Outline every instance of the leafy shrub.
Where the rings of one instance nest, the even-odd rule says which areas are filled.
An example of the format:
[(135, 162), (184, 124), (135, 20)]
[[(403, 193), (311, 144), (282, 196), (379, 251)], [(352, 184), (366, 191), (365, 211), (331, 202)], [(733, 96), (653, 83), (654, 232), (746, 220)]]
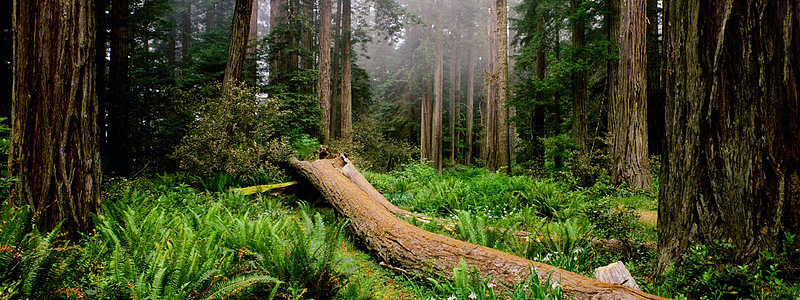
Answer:
[(0, 205), (4, 205), (4, 203), (8, 198), (9, 194), (9, 190), (13, 184), (16, 180), (11, 177), (9, 177), (7, 165), (7, 161), (9, 142), (7, 136), (10, 130), (7, 125), (3, 124), (7, 118), (0, 117)]
[(175, 152), (175, 157), (180, 160), (180, 167), (187, 172), (200, 175), (223, 174), (245, 176), (260, 172), (278, 170), (271, 162), (285, 159), (289, 154), (289, 149), (283, 142), (276, 139), (277, 133), (270, 128), (268, 117), (280, 114), (272, 101), (260, 102), (256, 99), (253, 89), (245, 87), (232, 87), (227, 96), (222, 96), (209, 100), (201, 106), (196, 117), (196, 124), (184, 138)]
[(483, 278), (478, 270), (467, 265), (465, 261), (461, 260), (458, 267), (454, 268), (451, 281), (440, 282), (434, 279), (428, 279), (434, 287), (433, 293), (421, 293), (421, 299), (460, 299), (493, 300), (505, 299), (518, 300), (540, 300), (563, 299), (565, 298), (562, 288), (549, 277), (542, 283), (531, 265), (530, 270), (532, 275), (523, 280), (513, 287), (508, 287), (504, 292), (491, 277)]
[(380, 172), (387, 172), (404, 165), (412, 162), (417, 152), (415, 147), (405, 142), (390, 139), (385, 137), (381, 131), (376, 121), (368, 117), (359, 118), (354, 124), (353, 131), (353, 143), (348, 143), (343, 140), (331, 141), (330, 146), (334, 151), (346, 153), (353, 162), (359, 169)]
[(682, 256), (680, 260), (667, 271), (660, 287), (661, 290), (672, 291), (677, 294), (684, 294), (691, 299), (702, 299), (706, 298), (717, 299), (794, 299), (800, 296), (800, 285), (797, 285), (797, 268), (800, 261), (796, 260), (800, 251), (800, 245), (794, 235), (787, 234), (783, 246), (778, 253), (768, 252), (762, 253), (760, 257), (756, 262), (749, 264), (736, 264), (730, 256), (733, 245), (727, 243), (715, 242), (705, 245), (693, 245)]
[(609, 202), (603, 201), (585, 208), (584, 213), (595, 229), (600, 237), (607, 238), (617, 239), (625, 243), (630, 243), (636, 228), (638, 217), (633, 208), (628, 206), (614, 207)]

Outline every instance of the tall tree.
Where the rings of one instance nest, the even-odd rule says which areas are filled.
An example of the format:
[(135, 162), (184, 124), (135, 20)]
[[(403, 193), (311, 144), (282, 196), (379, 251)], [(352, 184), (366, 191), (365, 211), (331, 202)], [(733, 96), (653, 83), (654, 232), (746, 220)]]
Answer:
[[(456, 140), (455, 135), (455, 120), (457, 115), (456, 108), (456, 76), (457, 62), (459, 59), (457, 54), (457, 50), (451, 50), (450, 75), (450, 81), (449, 114), (449, 131), (450, 145), (449, 159), (451, 164), (455, 164), (455, 144)], [(457, 45), (452, 48), (457, 48)], [(458, 43), (455, 40), (454, 43)]]
[(342, 138), (348, 142), (352, 142), (352, 87), (351, 64), (351, 19), (352, 9), (350, 0), (343, 0), (342, 23), (343, 36), (342, 37), (342, 57), (341, 78), (342, 82), (341, 87), (341, 124)]
[(648, 101), (647, 108), (648, 138), (649, 142), (648, 147), (650, 154), (662, 154), (662, 148), (664, 136), (665, 116), (665, 101), (664, 86), (661, 77), (661, 70), (662, 60), (658, 29), (660, 22), (658, 16), (658, 0), (647, 0), (647, 97)]
[(657, 271), (662, 272), (692, 244), (725, 241), (732, 244), (733, 259), (746, 262), (781, 242), (784, 232), (800, 234), (800, 142), (800, 51), (800, 3), (793, 0), (747, 0), (722, 3), (684, 0), (665, 1), (665, 53), (669, 53), (666, 63), (667, 119), (665, 150), (661, 176), (659, 201)]
[(246, 55), (248, 38), (250, 30), (250, 20), (253, 7), (251, 0), (236, 0), (235, 8), (231, 27), (232, 29), (223, 82), (223, 90), (226, 94), (232, 84), (237, 84), (241, 81), (243, 68)]
[(651, 190), (651, 185), (648, 156), (647, 113), (647, 76), (646, 35), (647, 28), (646, 19), (646, 0), (624, 0), (622, 10), (620, 43), (619, 76), (619, 81), (617, 95), (613, 104), (613, 145), (612, 158), (614, 163), (612, 175), (612, 183), (617, 184), (624, 182), (636, 190)]
[(495, 119), (497, 128), (496, 148), (497, 154), (496, 163), (496, 167), (505, 172), (510, 171), (510, 147), (508, 115), (508, 109), (506, 105), (509, 93), (508, 84), (508, 40), (507, 13), (506, 0), (495, 0), (497, 17), (497, 43), (498, 47), (497, 52), (497, 80), (498, 80), (496, 108), (497, 114)]
[(287, 9), (286, 0), (270, 0), (270, 24), (271, 34), (273, 39), (270, 54), (269, 68), (270, 74), (269, 79), (270, 85), (281, 81), (281, 77), (284, 75), (288, 62), (283, 44), (286, 44), (285, 35), (277, 33), (286, 22)]
[(434, 40), (435, 52), (434, 90), (435, 99), (433, 104), (432, 119), (431, 148), (431, 154), (433, 161), (433, 166), (441, 175), (442, 167), (442, 116), (443, 94), (443, 76), (444, 68), (443, 64), (444, 48), (444, 43), (443, 38), (444, 32), (444, 28), (441, 15), (442, 4), (442, 0), (437, 0), (437, 20), (435, 24)]
[(467, 150), (465, 158), (465, 165), (472, 165), (473, 145), (473, 133), (474, 111), (474, 92), (475, 76), (474, 72), (475, 68), (475, 60), (473, 51), (472, 41), (474, 37), (474, 32), (471, 26), (468, 35), (467, 65), (468, 83), (467, 87), (466, 120), (466, 140)]
[(132, 163), (131, 145), (129, 145), (130, 126), (131, 78), (130, 70), (131, 64), (130, 58), (131, 50), (130, 24), (131, 6), (130, 0), (111, 0), (111, 25), (109, 80), (109, 88), (110, 94), (115, 96), (108, 103), (106, 110), (108, 125), (107, 137), (108, 141), (108, 152), (103, 154), (113, 154), (116, 159), (109, 159), (107, 163), (107, 170), (119, 176), (128, 174)]
[(319, 65), (318, 96), (321, 113), (321, 126), (320, 141), (326, 144), (330, 133), (330, 96), (331, 46), (331, 0), (320, 0), (320, 52)]
[(188, 68), (191, 63), (190, 55), (190, 51), (192, 39), (192, 1), (184, 1), (184, 6), (181, 19), (182, 19), (181, 24), (181, 64), (183, 68)]
[(102, 178), (99, 153), (98, 110), (95, 85), (96, 33), (94, 0), (55, 0), (29, 1), (13, 0), (14, 53), (14, 76), (12, 97), (12, 127), (9, 152), (9, 174), (20, 180), (13, 185), (12, 198), (31, 207), (34, 223), (42, 230), (52, 230), (61, 223), (61, 230), (74, 240), (79, 237), (78, 232), (89, 233), (93, 227), (92, 214), (100, 212), (100, 183)]
[[(546, 58), (545, 57), (545, 16), (542, 2), (538, 1), (535, 12), (537, 35), (536, 41), (537, 45), (536, 52), (536, 62), (535, 75), (538, 80), (543, 81), (545, 77)], [(545, 119), (545, 93), (538, 91), (536, 93), (537, 104), (534, 110), (532, 125), (533, 140), (537, 141), (541, 138), (545, 137), (544, 127)], [(544, 145), (540, 142), (536, 143), (534, 156), (541, 161), (542, 166), (544, 162)]]
[[(572, 92), (573, 100), (573, 137), (576, 145), (583, 151), (587, 150), (587, 130), (588, 124), (586, 106), (586, 76), (584, 70), (580, 69), (573, 74), (573, 88)], [(585, 46), (585, 26), (586, 28), (585, 11), (581, 7), (582, 0), (570, 0), (570, 9), (572, 13), (572, 45), (574, 49), (574, 61), (580, 59), (583, 55), (583, 49)]]

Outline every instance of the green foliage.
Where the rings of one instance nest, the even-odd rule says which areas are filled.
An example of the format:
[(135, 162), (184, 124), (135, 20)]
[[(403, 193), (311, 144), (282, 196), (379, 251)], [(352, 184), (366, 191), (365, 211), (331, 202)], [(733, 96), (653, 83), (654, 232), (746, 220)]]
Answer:
[(373, 119), (365, 117), (359, 119), (354, 123), (353, 132), (353, 142), (349, 143), (343, 140), (332, 141), (330, 147), (336, 152), (346, 153), (356, 166), (362, 170), (369, 170), (377, 172), (386, 172), (391, 171), (400, 166), (411, 162), (417, 152), (417, 148), (404, 142), (385, 137), (380, 131), (377, 122)]
[(604, 201), (585, 208), (584, 213), (589, 221), (594, 225), (596, 231), (600, 237), (616, 239), (628, 243), (632, 241), (633, 234), (636, 230), (636, 224), (638, 220), (638, 216), (632, 207), (627, 206), (617, 207), (608, 202)]
[[(683, 294), (693, 299), (793, 299), (800, 296), (800, 286), (797, 286), (800, 246), (794, 235), (786, 234), (786, 238), (778, 253), (768, 252), (762, 253), (756, 262), (749, 264), (735, 264), (731, 258), (732, 245), (727, 243), (715, 242), (708, 245), (695, 245), (690, 247), (680, 260), (667, 271), (659, 290), (671, 291), (675, 294)], [(792, 281), (795, 285), (791, 286)]]
[(180, 167), (184, 170), (196, 175), (225, 174), (245, 176), (261, 172), (277, 170), (272, 162), (283, 160), (288, 156), (289, 150), (282, 142), (276, 139), (277, 132), (271, 125), (269, 118), (280, 114), (272, 101), (261, 102), (256, 99), (253, 89), (242, 86), (231, 88), (227, 95), (220, 96), (209, 100), (200, 107), (193, 127), (184, 138), (174, 154), (180, 161)]
[(454, 268), (451, 281), (440, 282), (434, 279), (429, 279), (435, 290), (428, 292), (417, 290), (421, 299), (437, 299), (445, 300), (464, 299), (487, 300), (503, 299), (522, 300), (547, 300), (564, 299), (566, 298), (561, 287), (550, 276), (543, 282), (540, 281), (532, 266), (530, 268), (531, 276), (520, 282), (516, 285), (505, 290), (501, 289), (491, 277), (486, 278), (482, 277), (477, 269), (469, 267), (465, 261), (461, 260), (458, 267)]
[[(9, 177), (7, 166), (7, 159), (0, 159), (0, 205), (5, 205), (5, 203), (8, 199), (9, 195), (9, 191), (13, 183), (17, 181), (14, 177)], [(7, 125), (3, 123), (8, 119), (0, 116), (0, 158), (6, 158), (8, 155), (8, 148), (10, 143), (7, 137), (10, 131)]]

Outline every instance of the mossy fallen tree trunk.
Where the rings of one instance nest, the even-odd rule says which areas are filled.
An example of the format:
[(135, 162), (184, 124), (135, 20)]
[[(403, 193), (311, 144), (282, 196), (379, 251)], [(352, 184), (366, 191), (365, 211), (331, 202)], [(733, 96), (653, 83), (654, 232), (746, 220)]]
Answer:
[(365, 186), (368, 184), (347, 159), (342, 155), (332, 159), (322, 159), (311, 162), (292, 159), (291, 163), (295, 169), (313, 185), (338, 212), (350, 219), (350, 225), (356, 234), (364, 243), (381, 260), (402, 272), (425, 275), (438, 275), (448, 277), (463, 258), (470, 266), (475, 267), (485, 276), (490, 276), (495, 280), (510, 286), (530, 276), (530, 266), (534, 269), (538, 278), (544, 282), (552, 273), (551, 282), (556, 281), (574, 299), (664, 299), (619, 285), (600, 282), (580, 275), (489, 248), (465, 242), (423, 230), (408, 223), (397, 217), (391, 210), (400, 210), (382, 197), (374, 198), (376, 191)]

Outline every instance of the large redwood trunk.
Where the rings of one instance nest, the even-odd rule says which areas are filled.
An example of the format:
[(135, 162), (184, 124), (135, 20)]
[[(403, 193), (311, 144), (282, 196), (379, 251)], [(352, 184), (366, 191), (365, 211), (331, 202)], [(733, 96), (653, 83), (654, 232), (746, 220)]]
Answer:
[(342, 23), (342, 67), (341, 78), (342, 82), (341, 87), (341, 134), (343, 139), (348, 142), (352, 142), (352, 90), (351, 59), (351, 19), (352, 9), (350, 0), (343, 0)]
[(96, 45), (95, 0), (43, 0), (37, 1), (13, 0), (14, 52), (13, 64), (15, 72), (13, 82), (11, 128), (9, 155), (9, 174), (19, 180), (13, 185), (12, 196), (19, 203), (30, 205), (33, 220), (40, 230), (52, 230), (61, 222), (61, 229), (70, 239), (77, 240), (80, 236), (77, 232), (90, 233), (93, 227), (92, 214), (100, 212), (100, 195), (101, 169), (99, 151), (98, 111), (95, 76)]
[(224, 72), (223, 87), (225, 94), (233, 84), (237, 84), (241, 81), (243, 68), (246, 55), (247, 45), (250, 29), (250, 20), (253, 7), (251, 0), (237, 0), (232, 23), (232, 30), (228, 52), (226, 67)]
[(331, 0), (320, 0), (320, 49), (319, 68), (320, 76), (318, 82), (318, 95), (321, 114), (320, 143), (326, 144), (330, 135), (330, 101), (331, 91), (330, 87), (331, 57)]
[(658, 270), (663, 271), (692, 244), (726, 241), (733, 245), (734, 259), (747, 261), (780, 243), (784, 232), (800, 234), (800, 110), (800, 29), (800, 2), (785, 0), (753, 0), (729, 2), (676, 0), (666, 2), (666, 41), (667, 131), (659, 197), (658, 242)]
[(604, 283), (567, 271), (512, 255), (493, 249), (468, 243), (425, 231), (409, 224), (392, 213), (403, 213), (391, 204), (373, 188), (344, 156), (340, 156), (334, 159), (323, 159), (311, 162), (292, 160), (292, 164), (299, 173), (313, 184), (334, 207), (337, 211), (349, 219), (353, 231), (380, 260), (396, 269), (407, 273), (450, 278), (453, 270), (462, 259), (480, 271), (483, 276), (491, 276), (494, 280), (511, 286), (530, 275), (531, 266), (535, 271), (537, 277), (543, 281), (550, 277), (552, 281), (557, 281), (567, 293), (577, 299), (662, 299), (657, 297), (619, 285)]
[(506, 105), (509, 95), (509, 79), (508, 48), (507, 9), (506, 0), (495, 0), (497, 19), (497, 45), (496, 76), (497, 82), (496, 99), (496, 115), (495, 119), (496, 125), (496, 168), (503, 172), (509, 172), (510, 168), (510, 128), (508, 120), (508, 109)]

